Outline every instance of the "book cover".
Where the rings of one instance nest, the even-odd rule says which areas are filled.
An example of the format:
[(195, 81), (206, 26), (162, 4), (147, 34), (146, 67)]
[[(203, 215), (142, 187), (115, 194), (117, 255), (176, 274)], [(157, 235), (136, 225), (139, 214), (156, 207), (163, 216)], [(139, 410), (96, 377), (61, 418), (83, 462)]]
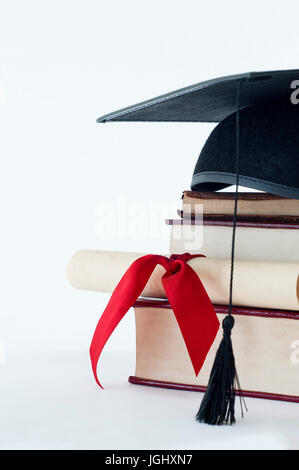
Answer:
[[(233, 314), (236, 320), (234, 330), (234, 347), (237, 369), (244, 396), (299, 402), (299, 313), (294, 311), (245, 308), (233, 307)], [(136, 368), (134, 376), (129, 377), (129, 381), (133, 383), (147, 385), (186, 390), (201, 391), (205, 390), (216, 351), (222, 336), (221, 328), (201, 370), (196, 378), (183, 339), (174, 315), (167, 301), (141, 299), (136, 302), (134, 306), (136, 322)], [(214, 306), (220, 322), (227, 313), (227, 306)]]

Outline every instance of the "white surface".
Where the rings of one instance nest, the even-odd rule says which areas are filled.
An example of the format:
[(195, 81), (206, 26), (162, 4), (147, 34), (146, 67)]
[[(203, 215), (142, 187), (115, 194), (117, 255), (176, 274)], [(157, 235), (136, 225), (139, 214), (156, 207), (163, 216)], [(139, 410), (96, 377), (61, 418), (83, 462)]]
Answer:
[[(201, 397), (194, 393), (159, 390), (129, 385), (125, 382), (134, 369), (134, 327), (132, 314), (126, 318), (109, 343), (103, 359), (102, 379), (108, 388), (102, 393), (93, 382), (88, 359), (88, 348), (96, 322), (107, 301), (108, 296), (73, 290), (65, 281), (65, 265), (71, 254), (79, 248), (159, 252), (167, 252), (169, 231), (163, 224), (164, 218), (174, 216), (181, 191), (188, 188), (197, 156), (212, 126), (205, 124), (124, 124), (96, 125), (95, 120), (100, 115), (171, 90), (217, 76), (256, 70), (298, 67), (297, 35), (299, 6), (297, 0), (281, 2), (251, 0), (247, 3), (234, 1), (173, 1), (70, 0), (62, 1), (14, 0), (0, 5), (0, 125), (1, 131), (0, 214), (1, 220), (0, 243), (0, 342), (6, 361), (0, 365), (1, 419), (0, 448), (218, 448), (291, 448), (298, 447), (298, 405), (248, 400), (250, 411), (243, 422), (232, 428), (212, 428), (195, 423), (193, 417)], [(107, 237), (107, 220), (115, 229)], [(159, 213), (155, 219), (149, 217), (152, 212)], [(102, 216), (105, 202), (106, 218)]]
[[(1, 448), (16, 449), (205, 449), (283, 449), (298, 448), (298, 430), (299, 406), (295, 404), (277, 403), (263, 400), (247, 399), (248, 413), (243, 421), (239, 420), (235, 426), (215, 427), (197, 423), (194, 418), (203, 394), (190, 392), (172, 391), (128, 384), (126, 380), (128, 374), (132, 372), (134, 359), (132, 354), (123, 354), (111, 353), (105, 362), (103, 378), (107, 388), (101, 392), (94, 383), (90, 375), (88, 358), (85, 349), (68, 349), (47, 350), (25, 352), (22, 356), (22, 364), (18, 364), (19, 360), (18, 354), (10, 356), (10, 366), (5, 368), (2, 373), (2, 403), (0, 415), (2, 425)], [(19, 369), (18, 375), (12, 375)]]
[(134, 315), (131, 309), (110, 340), (99, 364), (99, 376), (105, 388), (101, 390), (94, 382), (89, 361), (88, 348), (93, 328), (108, 296), (74, 291), (66, 286), (66, 298), (30, 298), (30, 308), (22, 307), (20, 300), (11, 302), (11, 314), (6, 316), (5, 326), (2, 318), (2, 330), (6, 348), (5, 364), (1, 365), (0, 449), (238, 449), (299, 449), (299, 405), (266, 400), (246, 399), (248, 410), (243, 421), (240, 417), (238, 401), (236, 407), (238, 418), (237, 424), (231, 427), (214, 427), (198, 423), (193, 419), (202, 398), (200, 393), (166, 390), (134, 385), (127, 382), (128, 376), (134, 374), (135, 362), (134, 339)]

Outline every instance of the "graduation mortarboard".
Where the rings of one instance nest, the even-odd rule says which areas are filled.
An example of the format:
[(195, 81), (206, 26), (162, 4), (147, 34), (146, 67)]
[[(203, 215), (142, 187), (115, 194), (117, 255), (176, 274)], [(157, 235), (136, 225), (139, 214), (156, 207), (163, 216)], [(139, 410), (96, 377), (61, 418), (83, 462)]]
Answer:
[(233, 271), (234, 265), (235, 237), (237, 221), (238, 189), (241, 185), (287, 197), (299, 198), (299, 105), (299, 70), (286, 70), (282, 71), (254, 72), (218, 78), (192, 85), (119, 110), (100, 117), (96, 122), (127, 121), (210, 122), (219, 123), (214, 129), (207, 140), (196, 163), (191, 185), (192, 190), (216, 191), (232, 184), (236, 185), (232, 236), (231, 271), (229, 293), (229, 311), (223, 322), (223, 337), (216, 355), (207, 389), (196, 417), (200, 421), (212, 424), (233, 423), (236, 387), (240, 388), (236, 371), (231, 339), (231, 330), (234, 324), (232, 314)]
[(237, 111), (236, 104), (236, 87), (238, 82), (242, 81), (242, 88), (240, 96), (240, 109), (282, 98), (290, 99), (291, 84), (299, 79), (299, 69), (292, 70), (261, 72), (253, 72), (223, 77), (209, 80), (168, 93), (116, 111), (102, 116), (97, 119), (98, 123), (117, 121), (150, 121), (155, 122), (159, 121), (170, 122), (220, 122), (231, 114)]
[[(299, 114), (295, 104), (299, 103), (299, 70), (287, 70), (283, 71), (253, 72), (213, 79), (180, 89), (102, 116), (96, 121), (100, 123), (116, 121), (151, 121), (194, 122), (219, 122), (207, 141), (198, 159), (192, 179), (191, 190), (220, 190), (235, 183), (235, 114), (237, 110), (236, 93), (237, 84), (241, 83), (239, 100), (240, 122), (240, 154), (239, 181), (240, 185), (287, 197), (299, 198), (299, 158), (297, 158), (299, 145)], [(290, 98), (294, 95), (293, 104)]]

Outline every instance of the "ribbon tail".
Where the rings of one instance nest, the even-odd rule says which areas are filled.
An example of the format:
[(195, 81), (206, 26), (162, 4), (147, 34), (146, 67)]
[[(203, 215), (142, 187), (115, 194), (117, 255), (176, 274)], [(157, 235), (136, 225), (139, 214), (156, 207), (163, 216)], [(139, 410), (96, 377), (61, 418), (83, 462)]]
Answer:
[(207, 355), (219, 329), (219, 321), (209, 297), (202, 283), (196, 273), (189, 265), (182, 261), (175, 261), (178, 267), (174, 273), (166, 272), (162, 278), (162, 283), (177, 320), (179, 326), (189, 354), (196, 377), (201, 369)]
[(107, 341), (118, 324), (143, 291), (147, 282), (155, 267), (159, 262), (165, 266), (166, 260), (164, 257), (159, 255), (146, 255), (133, 262), (124, 275), (116, 287), (105, 310), (104, 311), (98, 323), (93, 336), (90, 348), (90, 356), (94, 377), (98, 385), (103, 388), (98, 379), (97, 372), (97, 364), (102, 351)]

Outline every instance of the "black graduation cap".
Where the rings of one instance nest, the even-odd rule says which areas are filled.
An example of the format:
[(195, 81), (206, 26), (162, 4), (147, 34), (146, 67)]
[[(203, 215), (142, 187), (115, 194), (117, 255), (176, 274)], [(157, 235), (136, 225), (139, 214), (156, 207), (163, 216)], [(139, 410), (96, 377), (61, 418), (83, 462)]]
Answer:
[(216, 191), (235, 183), (235, 123), (237, 109), (236, 90), (240, 83), (239, 109), (240, 113), (240, 144), (239, 181), (240, 185), (287, 197), (299, 198), (299, 112), (290, 99), (293, 90), (292, 85), (296, 80), (299, 87), (299, 70), (286, 70), (284, 71), (254, 72), (213, 79), (180, 89), (100, 117), (96, 122), (127, 121), (161, 121), (184, 122), (221, 122), (211, 134), (201, 152), (194, 170), (191, 185), (192, 190)]
[(291, 91), (290, 87), (292, 82), (299, 79), (299, 70), (290, 70), (262, 72), (252, 72), (213, 79), (183, 88), (116, 111), (105, 115), (97, 119), (98, 124), (113, 121), (150, 121), (155, 122), (159, 121), (188, 122), (220, 122), (229, 115), (237, 111), (236, 106), (236, 84), (242, 80), (242, 88), (240, 98), (240, 109), (282, 98), (289, 98)]
[(242, 401), (242, 396), (236, 370), (231, 340), (231, 332), (235, 319), (231, 316), (232, 304), (235, 235), (237, 223), (238, 190), (239, 184), (285, 196), (299, 198), (299, 107), (295, 105), (299, 99), (291, 100), (292, 93), (299, 84), (299, 70), (284, 70), (286, 71), (253, 72), (210, 80), (163, 95), (100, 117), (96, 122), (126, 121), (220, 122), (212, 132), (203, 148), (196, 165), (191, 184), (191, 189), (218, 190), (232, 184), (236, 184), (232, 239), (230, 288), (229, 289), (229, 312), (223, 321), (223, 337), (216, 355), (207, 389), (196, 417), (198, 421), (214, 424), (235, 423), (234, 407), (237, 387)]

